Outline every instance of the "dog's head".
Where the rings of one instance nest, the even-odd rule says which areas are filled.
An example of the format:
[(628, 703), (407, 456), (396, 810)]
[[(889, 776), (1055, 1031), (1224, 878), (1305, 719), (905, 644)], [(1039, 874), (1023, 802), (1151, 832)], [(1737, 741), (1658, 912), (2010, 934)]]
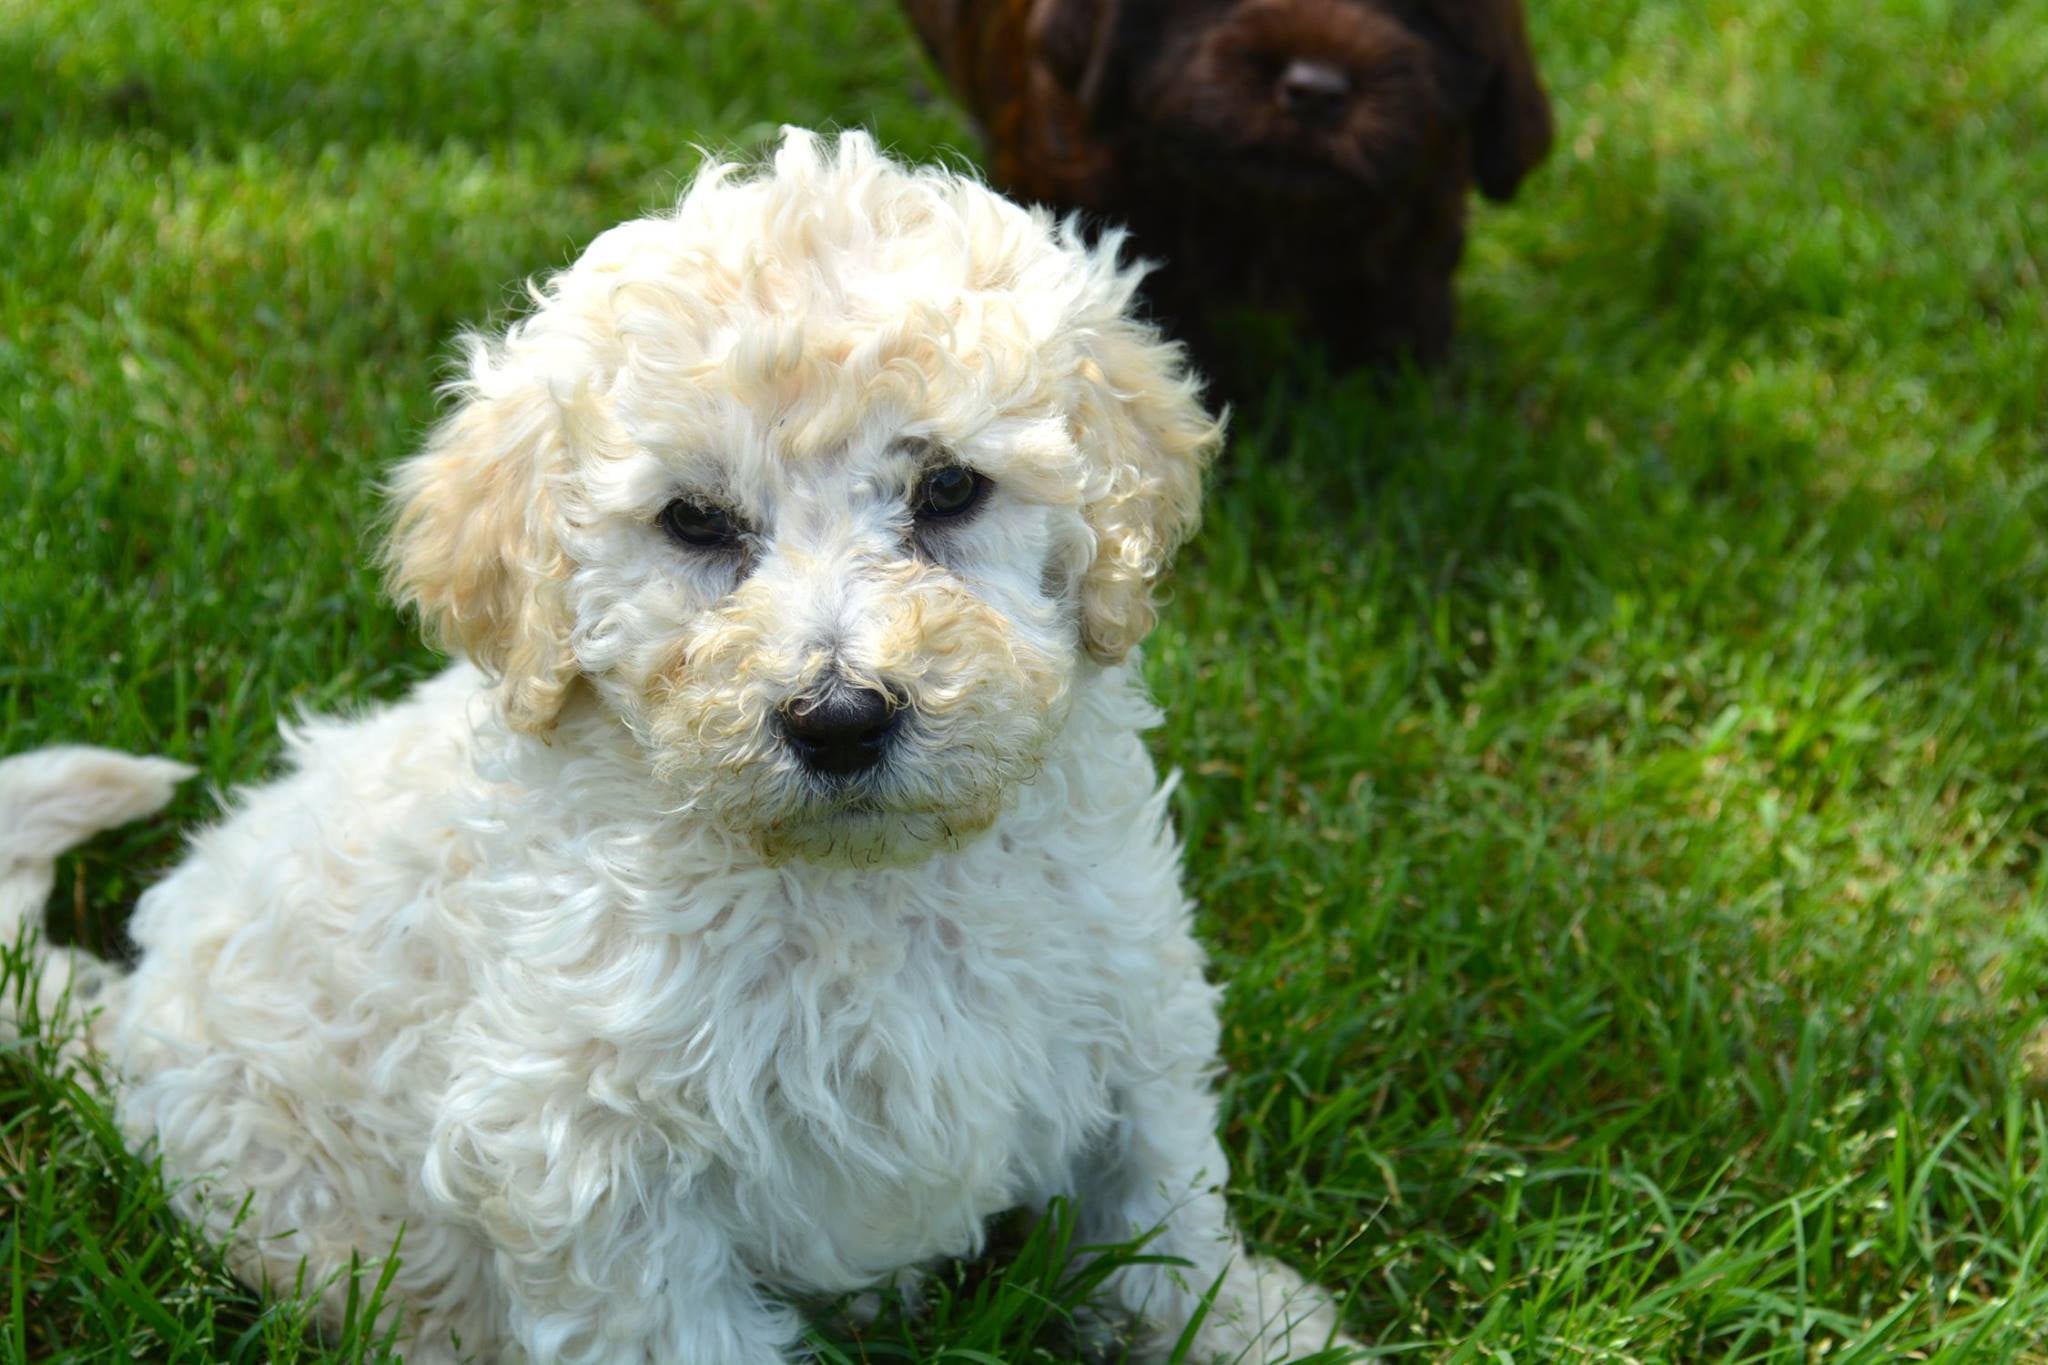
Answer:
[(776, 856), (910, 860), (987, 825), (1062, 725), (1078, 670), (1123, 659), (1152, 625), (1152, 587), (1196, 517), (1202, 471), (1220, 436), (1179, 353), (1128, 312), (1138, 272), (965, 177), (893, 164), (857, 133), (829, 145), (793, 130), (761, 171), (716, 164), (700, 174), (672, 214), (614, 228), (535, 294), (536, 310), (495, 340), (473, 340), (459, 406), (395, 478), (396, 521), (387, 557), (395, 589), (443, 639), (499, 677), (498, 699), (512, 728), (544, 735), (575, 688), (586, 687), (626, 727), (679, 800)]
[(1529, 43), (1521, 0), (1034, 0), (1031, 23), (1038, 50), (1056, 77), (1088, 110), (1096, 127), (1113, 130), (1146, 164), (1178, 167), (1181, 178), (1234, 198), (1249, 194), (1335, 206), (1399, 188), (1427, 158), (1443, 155), (1446, 132), (1469, 131), (1472, 174), (1485, 194), (1504, 201), (1549, 149), (1550, 110)]

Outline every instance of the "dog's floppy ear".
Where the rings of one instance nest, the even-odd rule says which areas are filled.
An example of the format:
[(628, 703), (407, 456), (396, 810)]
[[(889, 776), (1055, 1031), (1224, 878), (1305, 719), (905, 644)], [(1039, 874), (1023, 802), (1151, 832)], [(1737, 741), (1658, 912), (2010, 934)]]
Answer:
[(1095, 552), (1080, 586), (1081, 640), (1091, 656), (1103, 663), (1118, 663), (1149, 633), (1156, 616), (1152, 593), (1175, 551), (1198, 524), (1203, 473), (1221, 444), (1223, 427), (1202, 405), (1200, 380), (1188, 370), (1184, 350), (1126, 312), (1138, 272), (1128, 271), (1098, 277), (1109, 290), (1109, 308), (1076, 326), (1081, 352), (1068, 399), (1068, 414), (1087, 467), (1083, 514), (1095, 536)]
[(1482, 44), (1490, 65), (1474, 121), (1473, 165), (1477, 185), (1487, 197), (1497, 202), (1510, 201), (1523, 178), (1548, 154), (1553, 134), (1550, 104), (1538, 74), (1522, 0), (1484, 0), (1474, 18), (1485, 27)]
[(500, 700), (509, 725), (528, 734), (549, 730), (577, 673), (569, 639), (570, 617), (561, 590), (570, 570), (555, 533), (550, 476), (566, 463), (560, 407), (540, 382), (497, 367), (485, 345), (473, 343), (469, 379), (457, 388), (463, 400), (433, 433), (424, 450), (399, 466), (390, 485), (396, 513), (384, 558), (394, 597), (417, 608), (429, 632), (445, 649), (458, 650), (501, 679)]
[(1063, 86), (1084, 109), (1093, 114), (1116, 87), (1122, 0), (1031, 0), (1026, 32), (1034, 49)]

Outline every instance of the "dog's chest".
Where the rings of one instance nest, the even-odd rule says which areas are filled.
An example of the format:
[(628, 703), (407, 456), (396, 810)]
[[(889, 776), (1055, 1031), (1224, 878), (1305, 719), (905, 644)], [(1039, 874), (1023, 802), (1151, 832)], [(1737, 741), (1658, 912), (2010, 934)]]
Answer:
[(773, 1280), (826, 1291), (854, 1287), (905, 1264), (973, 1249), (990, 1214), (1065, 1187), (1069, 1167), (1109, 1120), (1108, 1058), (1123, 1040), (1125, 1014), (1115, 985), (1128, 947), (1092, 927), (1098, 918), (1084, 891), (1012, 870), (1007, 883), (974, 905), (940, 893), (863, 906), (792, 905), (790, 917), (722, 947), (717, 1001), (703, 1012), (693, 1039), (688, 1104), (710, 1118), (719, 1155), (716, 1183), (759, 1274)]

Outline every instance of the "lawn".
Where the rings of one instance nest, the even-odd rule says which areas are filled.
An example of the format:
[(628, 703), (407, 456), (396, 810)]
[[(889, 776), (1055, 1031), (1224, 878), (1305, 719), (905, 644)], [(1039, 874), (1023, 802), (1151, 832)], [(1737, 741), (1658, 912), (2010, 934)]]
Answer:
[[(1532, 25), (1560, 113), (1559, 149), (1512, 208), (1479, 213), (1455, 363), (1388, 383), (1313, 379), (1242, 411), (1146, 669), (1170, 713), (1155, 752), (1186, 775), (1177, 803), (1204, 932), (1227, 979), (1228, 1130), (1250, 1235), (1348, 1291), (1350, 1328), (1390, 1359), (1426, 1361), (2048, 1361), (2048, 527), (2048, 0), (1536, 0)], [(883, 0), (611, 0), (363, 6), (330, 0), (0, 0), (0, 753), (67, 739), (174, 754), (206, 771), (163, 819), (100, 839), (64, 865), (52, 932), (102, 943), (223, 788), (271, 770), (279, 716), (388, 698), (436, 665), (376, 581), (377, 478), (429, 425), (459, 326), (511, 315), (522, 276), (561, 264), (603, 226), (670, 201), (704, 146), (757, 147), (779, 122), (867, 125), (906, 155), (971, 154), (975, 143)], [(367, 1333), (310, 1345), (291, 1306), (260, 1307), (163, 1214), (161, 1187), (39, 1045), (0, 1057), (0, 1360), (373, 1359)], [(1038, 1239), (1012, 1229), (1006, 1255), (941, 1277), (928, 1317), (817, 1329), (828, 1359), (1058, 1359), (1060, 1285)]]

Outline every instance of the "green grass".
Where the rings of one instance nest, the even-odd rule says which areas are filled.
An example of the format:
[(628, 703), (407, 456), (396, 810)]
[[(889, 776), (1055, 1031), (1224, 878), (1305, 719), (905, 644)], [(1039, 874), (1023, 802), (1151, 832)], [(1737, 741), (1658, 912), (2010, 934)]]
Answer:
[[(1556, 0), (1531, 7), (1560, 114), (1560, 148), (1513, 209), (1480, 214), (1455, 365), (1389, 384), (1318, 380), (1240, 416), (1147, 667), (1171, 714), (1156, 751), (1179, 767), (1190, 880), (1224, 976), (1235, 1204), (1252, 1236), (1350, 1291), (1350, 1326), (1391, 1359), (1439, 1361), (2048, 1361), (2048, 1000), (2048, 403), (2048, 0)], [(75, 739), (180, 755), (223, 786), (269, 770), (279, 715), (390, 696), (434, 663), (379, 594), (371, 556), (377, 474), (419, 440), (458, 326), (507, 314), (516, 285), (618, 219), (667, 202), (704, 145), (757, 146), (779, 122), (865, 124), (912, 156), (974, 145), (882, 0), (386, 6), (148, 0), (0, 0), (0, 751)], [(339, 1360), (374, 1356), (369, 1333), (312, 1347), (291, 1305), (260, 1307), (165, 1214), (161, 1184), (40, 1046), (0, 1058), (0, 1359)], [(925, 1319), (819, 1327), (828, 1360), (1059, 1358), (1070, 1284), (1047, 1253), (1050, 1230), (939, 1281)], [(52, 932), (99, 942), (212, 801), (196, 783), (165, 820), (103, 838), (66, 864)]]

